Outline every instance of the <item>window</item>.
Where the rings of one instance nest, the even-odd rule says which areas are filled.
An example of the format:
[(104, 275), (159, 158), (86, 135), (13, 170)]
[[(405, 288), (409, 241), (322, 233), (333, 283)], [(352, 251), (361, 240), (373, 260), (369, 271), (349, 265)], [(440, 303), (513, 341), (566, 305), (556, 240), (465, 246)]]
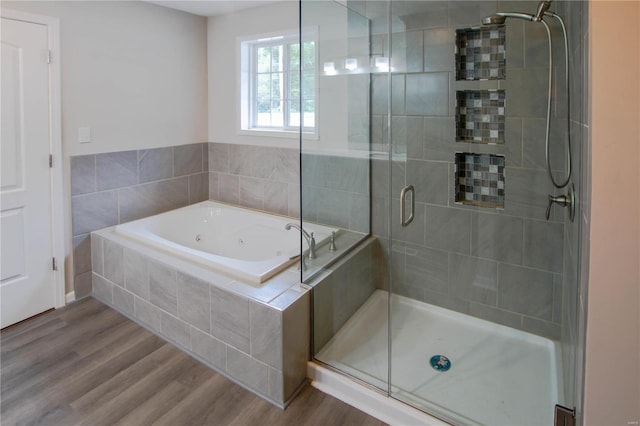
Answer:
[(241, 130), (296, 132), (302, 127), (304, 132), (315, 133), (317, 128), (316, 103), (316, 62), (315, 41), (305, 41), (301, 52), (298, 34), (284, 35), (241, 42), (241, 50), (243, 78), (241, 80), (241, 116)]

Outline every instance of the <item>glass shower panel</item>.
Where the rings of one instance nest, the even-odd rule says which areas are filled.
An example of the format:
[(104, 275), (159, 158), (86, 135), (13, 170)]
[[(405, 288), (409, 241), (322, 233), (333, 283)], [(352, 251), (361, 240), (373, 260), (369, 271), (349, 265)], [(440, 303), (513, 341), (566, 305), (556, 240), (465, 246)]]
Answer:
[[(331, 1), (310, 1), (301, 1), (301, 37), (304, 62), (316, 64), (313, 69), (302, 69), (301, 91), (304, 97), (301, 107), (310, 117), (313, 111), (313, 123), (305, 124), (301, 137), (301, 222), (306, 234), (303, 240), (304, 259), (303, 280), (307, 281), (340, 258), (359, 242), (370, 234), (370, 181), (369, 142), (370, 122), (369, 99), (369, 27), (368, 20), (339, 3)], [(307, 249), (310, 244), (316, 247), (312, 250)]]
[[(388, 379), (388, 345), (387, 298), (377, 290), (381, 286), (377, 258), (379, 250), (377, 241), (370, 238), (372, 217), (371, 202), (371, 117), (370, 98), (371, 82), (370, 21), (356, 11), (338, 2), (303, 0), (301, 4), (301, 40), (305, 55), (313, 44), (316, 66), (314, 85), (302, 78), (302, 93), (315, 93), (316, 130), (301, 134), (301, 225), (315, 241), (314, 253), (304, 247), (303, 280), (313, 286), (314, 319), (313, 347), (316, 360), (386, 391)], [(363, 313), (375, 313), (375, 318), (368, 322), (367, 333), (361, 333), (357, 325)]]
[[(391, 1), (388, 29), (391, 84), (389, 92), (391, 180), (390, 264), (393, 270), (390, 288), (390, 396), (456, 424), (552, 424), (555, 403), (572, 407), (573, 401), (565, 398), (563, 369), (573, 369), (571, 357), (560, 357), (563, 322), (563, 281), (576, 279), (564, 276), (563, 244), (568, 224), (564, 209), (552, 208), (549, 220), (545, 218), (548, 195), (559, 195), (566, 190), (555, 190), (547, 175), (544, 155), (548, 73), (547, 33), (540, 23), (511, 18), (497, 25), (481, 26), (482, 18), (500, 12), (536, 13), (538, 2)], [(551, 126), (554, 175), (560, 172), (566, 135), (560, 130), (566, 121), (566, 96), (555, 96)], [(553, 75), (564, 77), (564, 59), (557, 57)], [(547, 16), (553, 37), (563, 37), (554, 20)], [(563, 81), (554, 82), (555, 92), (562, 92)], [(405, 199), (401, 200), (401, 188), (411, 186)], [(412, 214), (414, 220), (405, 227), (400, 223)], [(377, 103), (374, 79), (373, 106)], [(562, 46), (562, 38), (554, 40), (556, 46)], [(402, 201), (406, 212), (401, 220)]]

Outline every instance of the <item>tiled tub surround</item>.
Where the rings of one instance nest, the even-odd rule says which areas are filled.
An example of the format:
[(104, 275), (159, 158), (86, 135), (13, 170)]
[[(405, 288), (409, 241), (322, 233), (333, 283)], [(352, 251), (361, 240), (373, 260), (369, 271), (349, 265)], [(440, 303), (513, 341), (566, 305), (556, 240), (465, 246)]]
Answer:
[(303, 191), (303, 220), (354, 231), (367, 233), (369, 229), (368, 207), (369, 181), (368, 158), (364, 158), (310, 153), (305, 152), (301, 157), (298, 149), (279, 148), (219, 143), (209, 143), (209, 199), (293, 217), (300, 217), (300, 162), (302, 158), (304, 172), (302, 177)]
[(298, 149), (279, 148), (248, 145), (220, 143), (209, 143), (208, 161), (209, 165), (209, 199), (292, 217), (299, 217), (300, 193), (299, 177), (300, 173), (300, 158)]
[[(515, 20), (507, 21), (506, 30), (507, 69), (505, 81), (455, 81), (455, 29), (479, 25), (480, 19), (498, 11), (513, 10), (512, 4), (501, 2), (451, 2), (428, 4), (425, 14), (415, 16), (407, 22), (405, 31), (391, 34), (392, 98), (388, 100), (388, 75), (372, 75), (372, 140), (375, 147), (388, 148), (387, 103), (391, 105), (391, 134), (394, 157), (390, 189), (387, 160), (372, 159), (372, 233), (378, 236), (385, 249), (380, 263), (389, 262), (394, 280), (393, 291), (405, 296), (555, 339), (559, 339), (563, 314), (563, 257), (564, 209), (553, 208), (550, 222), (544, 221), (548, 194), (560, 195), (548, 181), (544, 156), (547, 70), (546, 65), (546, 33), (543, 27)], [(455, 204), (455, 155), (458, 151), (505, 156), (506, 191), (503, 211)], [(504, 124), (504, 144), (479, 144), (456, 142), (455, 97), (456, 90), (490, 90), (504, 89), (508, 98)], [(416, 218), (410, 227), (402, 228), (397, 222), (400, 191), (405, 184), (413, 184), (416, 191)], [(554, 166), (563, 164), (562, 101), (560, 95), (553, 120), (551, 139), (558, 142), (551, 145)], [(372, 54), (387, 54), (385, 35), (372, 35)], [(537, 2), (518, 3), (518, 10), (535, 10)], [(389, 206), (392, 216), (391, 243), (387, 239)], [(556, 79), (556, 93), (562, 94), (562, 79)]]
[(316, 355), (354, 313), (361, 307), (374, 292), (379, 284), (379, 278), (376, 274), (377, 270), (377, 262), (378, 242), (374, 237), (370, 237), (336, 263), (325, 269), (323, 273), (308, 284), (313, 287), (314, 323), (313, 348)]
[(89, 233), (96, 230), (170, 210), (208, 199), (208, 145), (201, 143), (162, 148), (106, 153), (70, 157), (71, 177), (74, 283), (75, 297), (79, 298), (88, 295), (91, 291), (91, 245)]
[(310, 296), (307, 287), (299, 284), (299, 272), (296, 266), (282, 272), (258, 288), (156, 250), (114, 233), (112, 227), (92, 233), (93, 293), (95, 297), (176, 345), (217, 371), (280, 407), (284, 407), (294, 395), (306, 378), (306, 363), (309, 357), (310, 327)]

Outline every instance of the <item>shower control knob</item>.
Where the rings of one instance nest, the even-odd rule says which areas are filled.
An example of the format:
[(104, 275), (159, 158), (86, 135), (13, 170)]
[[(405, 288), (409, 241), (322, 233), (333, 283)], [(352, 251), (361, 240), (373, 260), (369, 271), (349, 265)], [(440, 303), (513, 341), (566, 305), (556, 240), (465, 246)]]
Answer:
[(548, 222), (550, 215), (551, 209), (553, 204), (557, 204), (563, 207), (569, 207), (569, 216), (572, 223), (575, 216), (575, 191), (573, 183), (569, 188), (567, 195), (562, 195), (556, 196), (548, 195), (548, 204), (545, 217)]

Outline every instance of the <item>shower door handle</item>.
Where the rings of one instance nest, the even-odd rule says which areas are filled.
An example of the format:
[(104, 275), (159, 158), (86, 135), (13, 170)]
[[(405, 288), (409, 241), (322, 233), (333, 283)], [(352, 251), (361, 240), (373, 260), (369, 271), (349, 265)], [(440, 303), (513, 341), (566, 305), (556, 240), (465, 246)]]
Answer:
[[(401, 209), (400, 208), (401, 214), (401, 223), (402, 227), (406, 227), (412, 222), (414, 218), (415, 208), (415, 191), (413, 185), (409, 185), (404, 187), (401, 191), (400, 197)], [(411, 194), (411, 209), (410, 214), (408, 218), (406, 216), (406, 195), (410, 192)]]

